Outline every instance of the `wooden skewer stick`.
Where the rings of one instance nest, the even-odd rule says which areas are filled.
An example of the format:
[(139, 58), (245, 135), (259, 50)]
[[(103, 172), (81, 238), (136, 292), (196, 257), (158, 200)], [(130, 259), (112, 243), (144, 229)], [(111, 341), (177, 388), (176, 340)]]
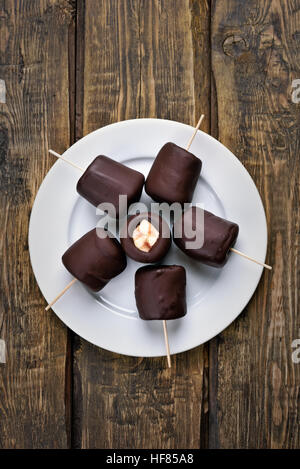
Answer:
[(59, 298), (65, 294), (65, 293), (77, 280), (78, 279), (74, 278), (73, 279), (58, 295), (49, 303), (45, 309), (47, 311), (54, 305)]
[(193, 134), (190, 139), (186, 148), (187, 152), (188, 151), (197, 133), (197, 132), (199, 129), (203, 119), (204, 119), (204, 114), (202, 114), (196, 126)]
[(69, 160), (65, 159), (65, 158), (56, 152), (50, 149), (49, 148), (49, 153), (50, 153), (60, 159), (71, 165), (82, 172), (84, 172), (84, 169), (80, 167), (74, 163)]
[(230, 248), (231, 251), (249, 260), (266, 268), (270, 270), (272, 270), (272, 267), (253, 258), (233, 248)]
[[(54, 305), (59, 298), (61, 298), (65, 293), (77, 280), (78, 279), (74, 278), (73, 279), (57, 296), (49, 303), (45, 309), (47, 311)], [(50, 149), (49, 148), (49, 153), (50, 153), (60, 159), (71, 165), (82, 172), (85, 170), (74, 163), (66, 159), (62, 156), (56, 152)]]
[(164, 334), (166, 349), (167, 353), (167, 357), (168, 367), (171, 368), (171, 360), (170, 353), (169, 342), (168, 338), (167, 325), (166, 320), (163, 320), (163, 324)]

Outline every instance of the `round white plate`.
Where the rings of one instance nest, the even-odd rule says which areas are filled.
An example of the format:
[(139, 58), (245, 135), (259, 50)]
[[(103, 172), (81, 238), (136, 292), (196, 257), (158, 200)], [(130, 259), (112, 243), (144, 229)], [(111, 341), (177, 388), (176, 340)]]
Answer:
[[(77, 334), (96, 345), (114, 352), (136, 356), (165, 356), (165, 347), (161, 321), (143, 321), (138, 317), (134, 296), (134, 273), (142, 265), (128, 258), (128, 266), (122, 274), (113, 280), (98, 294), (92, 293), (78, 281), (52, 308), (60, 319)], [(72, 280), (70, 275), (62, 265), (61, 256), (72, 243), (95, 226), (99, 218), (95, 208), (77, 194), (76, 184), (81, 172), (59, 159), (53, 166), (43, 181), (36, 197), (31, 216), (29, 230), (29, 245), (32, 267), (39, 286), (48, 303)], [(174, 244), (163, 263), (184, 265), (187, 272), (187, 295), (188, 313), (184, 318), (168, 322), (168, 328), (171, 353), (178, 353), (202, 344), (222, 331), (240, 314), (254, 293), (262, 273), (262, 267), (232, 253), (224, 269), (217, 269), (203, 265), (186, 257)], [(239, 224), (240, 233), (235, 247), (261, 261), (265, 260), (267, 244), (267, 230), (264, 209), (258, 192), (252, 179), (241, 163), (226, 147), (210, 136), (200, 131), (196, 136), (190, 150), (202, 160), (203, 166), (194, 196), (193, 202), (203, 203), (205, 209)], [(172, 121), (155, 119), (136, 119), (113, 124), (95, 131), (78, 141), (64, 153), (64, 157), (86, 168), (97, 155), (104, 154), (142, 172), (146, 176), (156, 155), (164, 143), (171, 141), (185, 148), (194, 129), (190, 126)], [(150, 203), (150, 198), (143, 192), (142, 201)]]

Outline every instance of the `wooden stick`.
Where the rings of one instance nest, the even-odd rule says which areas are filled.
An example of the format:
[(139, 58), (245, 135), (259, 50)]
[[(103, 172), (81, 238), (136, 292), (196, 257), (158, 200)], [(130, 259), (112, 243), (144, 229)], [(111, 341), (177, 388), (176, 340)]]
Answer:
[(84, 172), (84, 169), (80, 167), (74, 163), (66, 159), (56, 152), (50, 149), (47, 151), (53, 155), (62, 160), (71, 165), (77, 169), (83, 172)]
[(169, 342), (168, 338), (167, 325), (166, 320), (163, 320), (163, 324), (164, 334), (166, 349), (167, 353), (167, 357), (168, 367), (171, 368), (171, 360), (170, 353)]
[(272, 267), (253, 258), (233, 248), (230, 248), (231, 251), (249, 260), (266, 268), (270, 270), (272, 270)]
[(65, 293), (77, 280), (78, 279), (74, 278), (73, 279), (58, 295), (49, 303), (45, 309), (47, 312), (54, 304), (59, 298), (65, 294)]
[(195, 137), (197, 132), (199, 129), (203, 119), (204, 119), (204, 114), (202, 114), (196, 126), (193, 134), (190, 139), (186, 148), (187, 152), (188, 151)]

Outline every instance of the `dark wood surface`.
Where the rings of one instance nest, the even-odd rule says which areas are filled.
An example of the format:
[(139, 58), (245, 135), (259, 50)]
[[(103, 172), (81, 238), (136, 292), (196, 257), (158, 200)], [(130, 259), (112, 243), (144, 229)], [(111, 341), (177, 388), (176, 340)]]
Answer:
[[(211, 0), (0, 0), (0, 77), (6, 84), (6, 103), (0, 103), (0, 177), (1, 267), (0, 338), (6, 341), (8, 362), (0, 366), (0, 448), (299, 448), (299, 399), (300, 365), (292, 362), (292, 341), (300, 337), (298, 310), (299, 250), (299, 105), (291, 102), (292, 80), (300, 77), (300, 0)], [(202, 111), (206, 116), (203, 128), (235, 152), (255, 181), (265, 206), (269, 230), (268, 262), (275, 268), (272, 273), (264, 272), (258, 288), (245, 310), (233, 324), (209, 343), (174, 358), (171, 372), (166, 368), (165, 359), (142, 359), (120, 356), (95, 347), (66, 329), (53, 312), (44, 312), (45, 302), (38, 289), (30, 265), (27, 240), (30, 211), (39, 185), (54, 161), (47, 151), (50, 145), (62, 152), (73, 142), (95, 129), (120, 120), (139, 117), (161, 117), (194, 124)]]

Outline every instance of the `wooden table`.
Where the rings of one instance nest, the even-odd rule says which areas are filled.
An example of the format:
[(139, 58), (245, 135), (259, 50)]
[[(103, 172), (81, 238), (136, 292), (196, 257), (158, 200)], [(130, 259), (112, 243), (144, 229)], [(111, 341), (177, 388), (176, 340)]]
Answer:
[[(300, 0), (97, 0), (0, 0), (0, 78), (6, 85), (6, 103), (0, 103), (1, 251), (1, 289), (0, 336), (7, 344), (7, 362), (0, 366), (0, 448), (299, 448), (299, 399), (300, 365), (292, 361), (294, 340), (300, 339), (300, 324), (297, 316), (299, 268), (297, 262), (299, 251), (299, 105), (292, 100), (292, 81), (300, 78)], [(27, 240), (30, 211), (40, 183), (55, 160), (47, 151), (50, 146), (61, 153), (78, 139), (97, 128), (121, 120), (140, 117), (159, 117), (194, 124), (202, 111), (206, 116), (203, 129), (217, 138), (238, 156), (255, 181), (265, 206), (269, 229), (268, 263), (273, 264), (273, 272), (265, 271), (255, 295), (239, 318), (220, 335), (203, 346), (174, 357), (171, 373), (166, 367), (165, 359), (140, 359), (113, 354), (89, 344), (68, 330), (51, 311), (44, 312), (45, 303), (31, 271)]]

